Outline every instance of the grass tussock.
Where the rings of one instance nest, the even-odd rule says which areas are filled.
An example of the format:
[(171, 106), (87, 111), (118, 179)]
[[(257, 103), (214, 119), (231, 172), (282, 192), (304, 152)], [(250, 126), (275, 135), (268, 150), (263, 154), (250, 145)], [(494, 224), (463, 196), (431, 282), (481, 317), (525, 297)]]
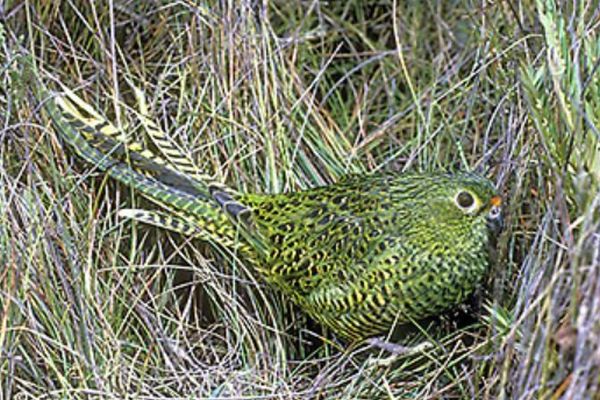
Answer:
[[(548, 0), (506, 2), (438, 1), (416, 2), (384, 1), (84, 2), (8, 1), (0, 7), (3, 26), (0, 46), (0, 398), (215, 398), (320, 398), (355, 399), (498, 398), (591, 399), (600, 392), (600, 8), (598, 1), (556, 3)], [(482, 295), (484, 304), (470, 324), (454, 324), (428, 336), (435, 346), (385, 362), (386, 354), (362, 346), (348, 347), (322, 331), (239, 262), (231, 262), (202, 243), (155, 229), (122, 222), (115, 216), (119, 209), (147, 203), (127, 188), (115, 184), (65, 150), (31, 92), (18, 60), (29, 53), (51, 87), (61, 81), (138, 140), (147, 140), (136, 113), (144, 109), (203, 170), (243, 191), (278, 192), (331, 183), (346, 174), (379, 170), (476, 170), (491, 176), (506, 197), (506, 227)], [(145, 105), (136, 90), (144, 92)]]

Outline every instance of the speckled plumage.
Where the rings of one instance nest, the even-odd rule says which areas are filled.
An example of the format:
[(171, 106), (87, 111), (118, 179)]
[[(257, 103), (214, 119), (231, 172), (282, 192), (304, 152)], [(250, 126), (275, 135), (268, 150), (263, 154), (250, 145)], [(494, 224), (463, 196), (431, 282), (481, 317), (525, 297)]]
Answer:
[(78, 97), (68, 92), (65, 96), (47, 101), (45, 107), (62, 137), (83, 157), (116, 179), (132, 186), (168, 210), (166, 214), (153, 211), (125, 210), (122, 215), (217, 243), (239, 253), (251, 263), (267, 282), (279, 288), (311, 316), (344, 337), (358, 339), (385, 333), (394, 325), (431, 316), (461, 302), (473, 291), (484, 276), (488, 263), (488, 222), (499, 217), (499, 198), (489, 180), (472, 174), (420, 173), (386, 173), (350, 176), (335, 184), (299, 192), (267, 195), (238, 193), (197, 172), (192, 162), (175, 149), (158, 127), (145, 117), (141, 117), (145, 127), (162, 154), (155, 154), (136, 143), (126, 143), (121, 132), (104, 119)]

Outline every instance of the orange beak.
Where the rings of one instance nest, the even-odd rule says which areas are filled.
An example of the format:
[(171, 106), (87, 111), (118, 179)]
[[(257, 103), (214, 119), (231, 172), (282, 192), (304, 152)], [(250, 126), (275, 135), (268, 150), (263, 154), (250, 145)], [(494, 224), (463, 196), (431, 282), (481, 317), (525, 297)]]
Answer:
[(495, 196), (491, 198), (490, 202), (492, 206), (499, 207), (502, 203), (502, 198), (499, 196)]

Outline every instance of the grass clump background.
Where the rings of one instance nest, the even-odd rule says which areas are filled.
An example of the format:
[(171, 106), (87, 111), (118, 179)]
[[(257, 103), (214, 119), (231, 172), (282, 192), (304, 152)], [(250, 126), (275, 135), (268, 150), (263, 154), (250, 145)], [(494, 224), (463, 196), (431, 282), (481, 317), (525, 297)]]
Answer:
[[(0, 390), (1, 399), (58, 398), (320, 398), (353, 399), (501, 398), (600, 399), (600, 6), (597, 1), (552, 2), (547, 0), (506, 2), (464, 1), (155, 1), (8, 1), (0, 5), (3, 28), (0, 43)], [(432, 340), (436, 346), (386, 362), (387, 354), (362, 346), (349, 347), (323, 331), (243, 265), (213, 251), (207, 245), (173, 234), (118, 219), (119, 208), (151, 205), (130, 190), (110, 180), (63, 148), (20, 71), (20, 58), (30, 54), (49, 86), (66, 85), (138, 140), (146, 140), (137, 113), (142, 108), (135, 88), (144, 93), (148, 113), (203, 170), (242, 191), (281, 192), (334, 182), (345, 174), (383, 170), (475, 170), (489, 175), (504, 195), (506, 223), (487, 282), (482, 288), (482, 309), (467, 312), (472, 320), (435, 329), (418, 340)]]

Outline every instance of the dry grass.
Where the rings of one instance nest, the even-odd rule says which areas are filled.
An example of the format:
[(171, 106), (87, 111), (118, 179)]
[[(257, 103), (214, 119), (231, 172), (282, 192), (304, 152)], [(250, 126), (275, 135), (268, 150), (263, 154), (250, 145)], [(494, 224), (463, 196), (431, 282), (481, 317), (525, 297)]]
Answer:
[[(320, 398), (353, 399), (500, 398), (591, 399), (600, 391), (600, 45), (598, 0), (557, 5), (550, 1), (483, 2), (317, 1), (183, 1), (57, 2), (8, 0), (0, 8), (5, 24), (0, 47), (0, 352), (0, 399), (67, 398)], [(331, 182), (348, 173), (380, 170), (472, 169), (490, 175), (507, 198), (507, 222), (483, 296), (483, 306), (470, 323), (451, 324), (428, 332), (436, 346), (386, 363), (379, 360), (387, 355), (362, 346), (349, 348), (323, 332), (240, 263), (231, 263), (204, 244), (151, 228), (124, 223), (115, 216), (118, 209), (145, 202), (132, 191), (107, 179), (64, 149), (25, 83), (18, 59), (30, 53), (50, 84), (55, 79), (70, 87), (139, 140), (145, 140), (137, 118), (134, 86), (144, 90), (152, 116), (204, 170), (241, 190), (267, 192), (293, 190)]]

